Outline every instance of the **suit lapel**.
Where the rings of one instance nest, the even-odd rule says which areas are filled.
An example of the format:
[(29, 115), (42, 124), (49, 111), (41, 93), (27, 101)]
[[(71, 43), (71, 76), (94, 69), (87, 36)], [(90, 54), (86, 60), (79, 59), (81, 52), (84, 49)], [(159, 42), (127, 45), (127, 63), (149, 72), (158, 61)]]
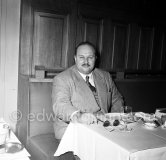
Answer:
[(75, 66), (73, 69), (74, 73), (75, 71), (75, 77), (74, 75), (75, 80), (74, 80), (78, 87), (77, 89), (78, 89), (80, 95), (81, 93), (82, 97), (82, 98), (86, 98), (84, 100), (84, 102), (88, 102), (87, 105), (89, 106), (87, 106), (90, 112), (91, 110), (92, 112), (96, 110), (98, 107), (97, 103), (92, 92), (85, 82), (85, 81), (82, 77), (78, 72)]
[(95, 85), (97, 89), (98, 96), (101, 109), (104, 109), (104, 112), (107, 112), (107, 88), (106, 84), (104, 80), (104, 76), (103, 78), (100, 73), (95, 70), (94, 69), (93, 74)]

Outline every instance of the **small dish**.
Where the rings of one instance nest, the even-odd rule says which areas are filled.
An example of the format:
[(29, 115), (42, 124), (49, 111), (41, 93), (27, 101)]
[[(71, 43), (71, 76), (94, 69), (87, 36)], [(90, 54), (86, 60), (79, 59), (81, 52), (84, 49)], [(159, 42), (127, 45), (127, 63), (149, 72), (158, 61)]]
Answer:
[(120, 119), (121, 116), (120, 113), (109, 113), (105, 114), (105, 116), (107, 120), (111, 120)]
[(25, 147), (21, 144), (16, 142), (9, 142), (5, 144), (5, 149), (6, 153), (15, 153), (20, 151)]
[(161, 125), (161, 128), (166, 129), (166, 125), (162, 124), (164, 125)]
[(157, 125), (155, 123), (151, 122), (145, 122), (144, 125), (145, 126), (149, 128), (153, 128), (152, 129), (157, 127)]
[(156, 114), (152, 114), (140, 112), (136, 112), (135, 115), (137, 117), (144, 119), (144, 121), (149, 121), (147, 122), (152, 121), (156, 120), (155, 115)]

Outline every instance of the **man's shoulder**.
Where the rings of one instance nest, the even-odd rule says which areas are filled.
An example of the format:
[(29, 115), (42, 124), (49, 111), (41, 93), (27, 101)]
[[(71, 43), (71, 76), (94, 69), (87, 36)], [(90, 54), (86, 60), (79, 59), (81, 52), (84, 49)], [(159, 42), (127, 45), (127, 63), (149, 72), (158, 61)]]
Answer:
[(74, 72), (75, 67), (73, 66), (70, 67), (65, 70), (61, 72), (57, 75), (53, 78), (66, 78), (66, 80), (71, 77)]
[(96, 67), (94, 71), (99, 74), (104, 76), (108, 75), (107, 76), (111, 74), (109, 72), (102, 69), (97, 68)]

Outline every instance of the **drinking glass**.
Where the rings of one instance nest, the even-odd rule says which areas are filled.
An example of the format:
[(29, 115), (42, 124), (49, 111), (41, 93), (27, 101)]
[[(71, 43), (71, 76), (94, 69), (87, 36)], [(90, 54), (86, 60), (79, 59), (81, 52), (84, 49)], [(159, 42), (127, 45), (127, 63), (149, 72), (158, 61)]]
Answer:
[(132, 107), (130, 106), (126, 106), (124, 107), (124, 111), (128, 116), (132, 116)]
[(132, 107), (130, 106), (124, 106), (124, 111), (121, 111), (121, 119), (124, 123), (124, 128), (120, 129), (123, 131), (127, 131), (128, 132), (132, 130), (132, 128), (128, 128), (127, 123), (128, 117), (131, 116), (132, 116)]

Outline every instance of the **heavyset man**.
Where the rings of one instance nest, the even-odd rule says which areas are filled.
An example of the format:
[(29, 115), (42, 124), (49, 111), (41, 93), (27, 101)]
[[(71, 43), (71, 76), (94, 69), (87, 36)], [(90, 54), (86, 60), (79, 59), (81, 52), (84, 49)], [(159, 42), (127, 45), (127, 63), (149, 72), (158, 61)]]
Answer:
[(75, 65), (62, 72), (56, 76), (53, 81), (53, 90), (52, 92), (53, 108), (55, 115), (55, 119), (54, 126), (55, 136), (57, 139), (61, 139), (70, 121), (78, 121), (81, 123), (89, 124), (96, 123), (97, 121), (96, 115), (108, 113), (111, 108), (111, 112), (120, 112), (123, 107), (123, 99), (121, 95), (117, 89), (109, 73), (100, 69), (95, 68), (95, 63), (97, 58), (96, 53), (95, 47), (91, 43), (87, 42), (82, 42), (77, 46), (75, 56), (74, 54)]

